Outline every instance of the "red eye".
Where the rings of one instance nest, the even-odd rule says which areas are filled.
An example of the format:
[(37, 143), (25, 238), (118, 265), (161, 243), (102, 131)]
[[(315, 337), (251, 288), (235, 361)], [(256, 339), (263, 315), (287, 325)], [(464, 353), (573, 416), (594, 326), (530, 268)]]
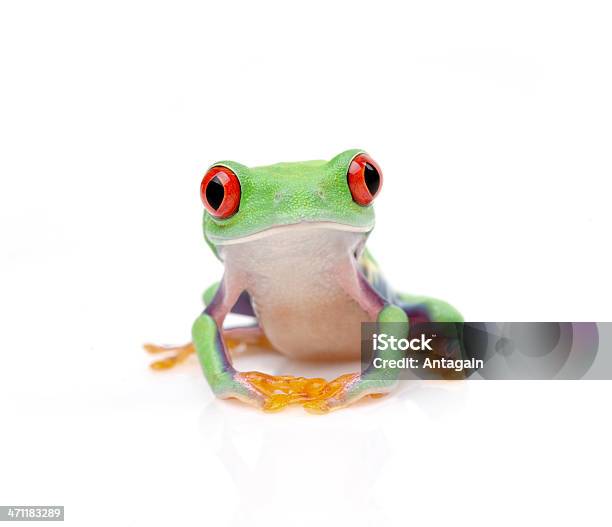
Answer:
[(372, 202), (380, 190), (383, 178), (382, 173), (378, 165), (366, 154), (358, 154), (352, 161), (349, 167), (347, 177), (349, 187), (354, 201), (361, 206), (367, 206)]
[(226, 167), (222, 166), (215, 166), (208, 170), (203, 179), (200, 188), (201, 198), (206, 209), (213, 217), (220, 218), (228, 218), (237, 212), (240, 202), (241, 190), (239, 180), (233, 171)]

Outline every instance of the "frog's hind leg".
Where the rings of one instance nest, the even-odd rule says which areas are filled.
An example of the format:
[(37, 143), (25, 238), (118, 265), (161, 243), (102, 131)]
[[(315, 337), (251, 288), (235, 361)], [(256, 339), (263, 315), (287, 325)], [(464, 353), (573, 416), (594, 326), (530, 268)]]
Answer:
[(463, 322), (463, 318), (459, 311), (451, 305), (441, 300), (429, 297), (423, 296), (403, 294), (397, 294), (395, 302), (399, 307), (403, 309), (408, 316), (412, 324), (430, 322)]
[[(272, 348), (262, 329), (257, 325), (243, 327), (227, 328), (223, 330), (223, 337), (229, 352), (233, 353), (237, 352), (246, 347), (253, 346), (261, 348)], [(155, 370), (165, 370), (170, 369), (186, 360), (189, 356), (195, 352), (195, 346), (191, 342), (181, 346), (169, 346), (149, 344), (145, 344), (144, 348), (148, 353), (153, 354), (167, 353), (168, 356), (151, 363), (150, 367)]]
[[(432, 355), (437, 357), (452, 358), (462, 358), (462, 340), (463, 330), (462, 326), (463, 318), (459, 311), (446, 302), (433, 298), (415, 295), (399, 294), (396, 301), (398, 306), (402, 308), (409, 318), (411, 323), (411, 328), (418, 328), (419, 324), (446, 322), (451, 323), (444, 327), (437, 328), (438, 338), (433, 345)], [(441, 378), (463, 378), (451, 370), (441, 369), (437, 372)]]

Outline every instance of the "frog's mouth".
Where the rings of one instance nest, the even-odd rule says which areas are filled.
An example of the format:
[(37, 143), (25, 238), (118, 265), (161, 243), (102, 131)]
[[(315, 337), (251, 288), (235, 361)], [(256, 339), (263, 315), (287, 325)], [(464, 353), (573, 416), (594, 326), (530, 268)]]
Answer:
[(263, 239), (277, 234), (295, 232), (301, 232), (316, 229), (329, 229), (339, 231), (359, 233), (365, 234), (371, 232), (373, 225), (363, 226), (356, 226), (328, 221), (320, 221), (318, 222), (303, 222), (272, 227), (241, 237), (229, 239), (208, 235), (210, 242), (217, 246), (224, 246), (245, 243)]

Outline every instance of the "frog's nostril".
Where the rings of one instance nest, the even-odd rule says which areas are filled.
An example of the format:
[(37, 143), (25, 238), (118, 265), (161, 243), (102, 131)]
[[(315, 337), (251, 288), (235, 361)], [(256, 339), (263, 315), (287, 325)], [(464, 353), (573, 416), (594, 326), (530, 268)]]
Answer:
[(323, 199), (325, 196), (325, 195), (322, 189), (318, 189), (316, 192), (316, 194), (319, 198)]
[(281, 201), (283, 197), (283, 196), (282, 192), (279, 191), (275, 193), (274, 198), (274, 202), (277, 203)]

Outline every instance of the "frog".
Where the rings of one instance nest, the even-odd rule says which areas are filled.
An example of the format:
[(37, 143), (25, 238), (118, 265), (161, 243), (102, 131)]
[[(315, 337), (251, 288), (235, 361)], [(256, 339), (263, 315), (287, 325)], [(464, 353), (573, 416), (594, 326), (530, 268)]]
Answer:
[[(200, 197), (204, 206), (203, 231), (205, 242), (225, 267), (221, 279), (206, 289), (203, 296), (205, 308), (192, 325), (192, 341), (184, 346), (171, 347), (144, 345), (150, 353), (168, 352), (168, 357), (151, 363), (154, 369), (169, 369), (195, 353), (212, 392), (220, 399), (236, 399), (260, 409), (273, 411), (298, 403), (312, 413), (325, 413), (349, 406), (367, 397), (376, 398), (390, 393), (398, 384), (397, 371), (382, 372), (369, 366), (331, 380), (239, 371), (234, 367), (232, 353), (241, 346), (252, 345), (299, 360), (334, 361), (361, 358), (361, 323), (373, 323), (405, 331), (416, 322), (463, 322), (461, 313), (447, 302), (434, 298), (395, 292), (384, 278), (379, 265), (365, 245), (375, 224), (374, 202), (382, 190), (383, 174), (379, 164), (364, 150), (351, 148), (328, 160), (286, 162), (250, 168), (237, 162), (228, 160), (213, 163), (206, 171), (200, 184)], [(244, 315), (249, 322), (246, 326), (223, 327), (229, 313)]]

